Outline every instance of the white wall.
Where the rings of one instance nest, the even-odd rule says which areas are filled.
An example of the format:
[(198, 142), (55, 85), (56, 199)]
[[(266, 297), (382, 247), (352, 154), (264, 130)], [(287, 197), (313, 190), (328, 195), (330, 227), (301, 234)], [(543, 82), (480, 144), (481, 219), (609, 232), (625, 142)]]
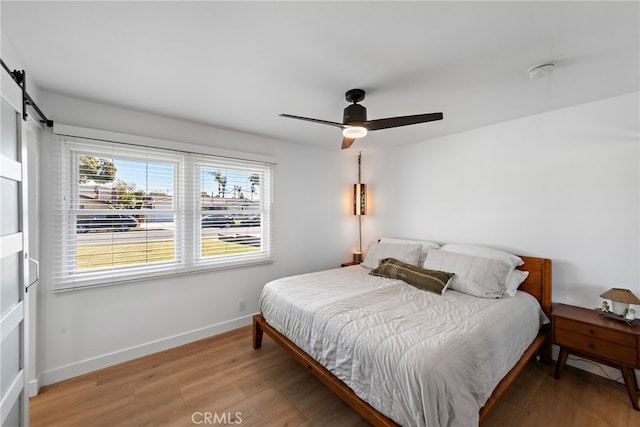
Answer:
[[(382, 236), (414, 237), (443, 242), (460, 242), (482, 244), (511, 251), (517, 254), (551, 258), (553, 265), (553, 301), (591, 308), (599, 306), (602, 300), (598, 295), (612, 287), (628, 288), (640, 297), (640, 116), (639, 107), (640, 93), (629, 94), (418, 143), (370, 154), (363, 172), (375, 205), (365, 222), (366, 242), (372, 241)], [(569, 362), (599, 375), (605, 372), (612, 378), (619, 378), (619, 373), (606, 368), (597, 370), (589, 362)]]
[[(349, 213), (347, 193), (356, 173), (356, 152), (325, 151), (211, 127), (93, 103), (41, 91), (41, 106), (56, 122), (117, 132), (272, 156), (277, 162), (274, 179), (275, 232), (274, 236), (275, 262), (271, 264), (195, 274), (178, 278), (162, 279), (54, 294), (46, 277), (42, 279), (39, 318), (40, 339), (37, 344), (37, 351), (41, 357), (41, 385), (51, 383), (118, 362), (249, 324), (251, 315), (259, 310), (258, 301), (261, 288), (267, 281), (287, 275), (335, 267), (348, 260), (357, 235), (356, 223)], [(44, 207), (52, 189), (48, 187), (48, 166), (43, 162), (40, 184)], [(247, 310), (241, 313), (237, 310), (239, 298), (246, 298)], [(44, 245), (55, 248), (44, 229), (42, 237)], [(41, 159), (49, 158), (46, 142), (41, 147)], [(50, 262), (45, 253), (42, 260), (45, 273)], [(47, 224), (43, 216), (41, 224)]]
[(597, 307), (602, 300), (598, 295), (612, 286), (628, 288), (640, 296), (640, 182), (639, 93), (634, 93), (525, 118), (373, 154), (365, 173), (376, 203), (367, 232), (369, 240), (385, 235), (422, 237), (442, 242), (462, 242), (483, 244), (510, 250), (519, 254), (551, 258), (553, 262), (553, 300), (588, 307)]
[[(0, 29), (0, 56), (10, 70), (23, 70), (27, 71), (28, 66), (24, 62), (11, 42)], [(32, 99), (38, 104), (39, 96), (39, 87), (31, 75), (27, 72), (27, 91)], [(37, 121), (40, 119), (34, 111), (33, 118)], [(2, 10), (2, 5), (0, 2), (0, 14)], [(28, 113), (32, 113), (30, 109)]]

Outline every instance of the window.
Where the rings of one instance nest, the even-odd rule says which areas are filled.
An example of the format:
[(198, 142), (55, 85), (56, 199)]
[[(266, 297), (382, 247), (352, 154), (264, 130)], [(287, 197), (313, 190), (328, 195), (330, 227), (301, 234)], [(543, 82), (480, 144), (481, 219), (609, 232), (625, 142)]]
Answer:
[(76, 138), (62, 137), (59, 148), (60, 161), (56, 172), (59, 192), (53, 223), (62, 247), (54, 262), (55, 289), (67, 289), (134, 280), (162, 275), (181, 274), (205, 269), (230, 267), (269, 261), (271, 257), (271, 195), (272, 164), (253, 161)]

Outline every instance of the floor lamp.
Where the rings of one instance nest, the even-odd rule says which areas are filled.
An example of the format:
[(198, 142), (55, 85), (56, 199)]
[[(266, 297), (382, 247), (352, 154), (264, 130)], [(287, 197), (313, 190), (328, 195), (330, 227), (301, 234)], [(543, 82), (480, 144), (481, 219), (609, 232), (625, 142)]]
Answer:
[(366, 184), (361, 183), (361, 151), (358, 154), (358, 182), (354, 186), (354, 191), (353, 195), (354, 203), (354, 209), (353, 211), (354, 215), (358, 216), (358, 228), (359, 240), (358, 251), (354, 253), (353, 260), (354, 262), (358, 263), (362, 262), (362, 216), (366, 215)]

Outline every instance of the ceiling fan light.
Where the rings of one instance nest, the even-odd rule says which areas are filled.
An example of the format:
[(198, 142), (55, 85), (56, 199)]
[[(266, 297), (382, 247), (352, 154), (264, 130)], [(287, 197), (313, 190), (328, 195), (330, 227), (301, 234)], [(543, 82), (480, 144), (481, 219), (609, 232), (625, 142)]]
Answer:
[(343, 130), (343, 136), (347, 138), (351, 138), (353, 139), (360, 138), (366, 136), (367, 132), (367, 129), (363, 127), (359, 126), (351, 126), (349, 127), (345, 127)]

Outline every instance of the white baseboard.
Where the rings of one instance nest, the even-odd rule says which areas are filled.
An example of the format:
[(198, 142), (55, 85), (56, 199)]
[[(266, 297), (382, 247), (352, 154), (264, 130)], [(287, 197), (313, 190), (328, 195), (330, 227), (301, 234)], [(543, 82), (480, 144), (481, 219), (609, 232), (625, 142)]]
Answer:
[(27, 388), (27, 394), (29, 398), (33, 397), (38, 395), (40, 388), (40, 381), (39, 376), (38, 378), (28, 381)]
[(44, 386), (55, 383), (94, 371), (172, 348), (249, 325), (252, 323), (253, 314), (245, 316), (202, 328), (122, 350), (56, 368), (43, 372), (39, 377), (39, 381), (34, 381), (35, 393), (32, 393), (31, 383), (28, 395), (33, 396), (37, 395), (40, 386)]

